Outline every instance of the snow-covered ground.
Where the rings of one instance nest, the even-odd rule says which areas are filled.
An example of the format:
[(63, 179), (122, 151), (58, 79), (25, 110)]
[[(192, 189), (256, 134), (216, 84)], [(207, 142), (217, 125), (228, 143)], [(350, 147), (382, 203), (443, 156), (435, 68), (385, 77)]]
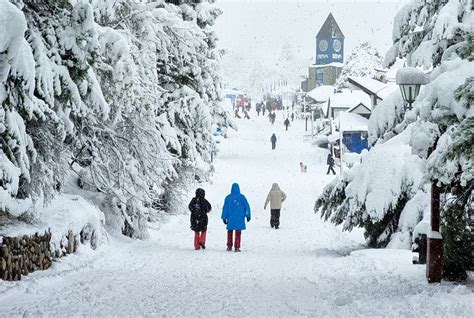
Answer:
[[(195, 251), (192, 244), (193, 234), (189, 228), (188, 214), (168, 216), (166, 223), (146, 241), (127, 240), (122, 238), (114, 238), (94, 251), (84, 247), (77, 254), (69, 256), (56, 263), (51, 270), (33, 273), (19, 282), (0, 282), (0, 317), (79, 316), (298, 316), (343, 317), (363, 316), (422, 317), (474, 317), (473, 283), (464, 286), (447, 283), (431, 285), (427, 284), (424, 275), (425, 267), (411, 265), (411, 252), (402, 250), (361, 250), (362, 232), (344, 233), (312, 213), (314, 200), (333, 176), (326, 176), (326, 150), (311, 147), (304, 139), (304, 121), (294, 121), (288, 132), (284, 131), (282, 113), (278, 113), (277, 121), (273, 127), (263, 117), (238, 120), (239, 131), (229, 133), (229, 138), (222, 141), (212, 182), (203, 186), (213, 207), (210, 217), (206, 250)], [(223, 201), (233, 182), (239, 183), (252, 208), (252, 219), (242, 237), (242, 253), (225, 252), (226, 231), (219, 218)], [(269, 210), (263, 210), (264, 200), (273, 182), (278, 182), (288, 197), (282, 210), (281, 228), (275, 231), (269, 227)], [(278, 137), (277, 150), (271, 151), (270, 138), (273, 131)], [(299, 161), (308, 166), (308, 174), (300, 174)]]

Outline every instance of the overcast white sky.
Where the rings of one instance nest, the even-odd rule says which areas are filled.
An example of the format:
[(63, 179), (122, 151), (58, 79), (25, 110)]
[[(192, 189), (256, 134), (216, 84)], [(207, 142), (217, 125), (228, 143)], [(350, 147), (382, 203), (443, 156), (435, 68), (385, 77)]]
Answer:
[(224, 13), (217, 21), (215, 29), (220, 40), (220, 47), (225, 48), (227, 52), (223, 62), (224, 76), (232, 87), (239, 84), (237, 70), (247, 68), (253, 63), (272, 65), (281, 55), (281, 51), (283, 43), (290, 43), (298, 62), (294, 70), (302, 75), (306, 72), (305, 67), (313, 62), (315, 53), (315, 36), (328, 15), (331, 11), (345, 35), (346, 58), (357, 44), (363, 41), (369, 41), (384, 54), (391, 44), (393, 18), (397, 12), (408, 0), (335, 0), (217, 0), (216, 5), (222, 9)]

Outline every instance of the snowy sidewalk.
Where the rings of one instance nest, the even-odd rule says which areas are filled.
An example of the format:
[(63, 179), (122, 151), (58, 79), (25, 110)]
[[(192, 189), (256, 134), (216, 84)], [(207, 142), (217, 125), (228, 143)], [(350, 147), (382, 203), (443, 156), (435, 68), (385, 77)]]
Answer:
[[(326, 176), (325, 150), (313, 148), (303, 141), (304, 121), (297, 121), (285, 132), (280, 112), (274, 127), (261, 117), (238, 121), (240, 129), (222, 142), (216, 162), (216, 170), (212, 184), (203, 185), (213, 209), (210, 215), (207, 250), (194, 251), (188, 215), (169, 216), (167, 223), (148, 240), (143, 242), (117, 239), (95, 251), (85, 249), (56, 263), (52, 270), (33, 273), (20, 282), (0, 282), (0, 317), (25, 316), (195, 316), (307, 316), (330, 317), (378, 316), (405, 317), (473, 317), (474, 313), (472, 286), (456, 286), (452, 284), (428, 285), (424, 277), (424, 266), (411, 265), (411, 252), (396, 250), (358, 250), (363, 240), (360, 232), (343, 233), (331, 224), (322, 222), (313, 212), (314, 201), (323, 188), (334, 176)], [(242, 253), (225, 252), (226, 230), (220, 219), (222, 204), (233, 182), (238, 182), (252, 209), (252, 219), (242, 237)], [(278, 182), (288, 196), (281, 214), (281, 230), (272, 230), (269, 225), (269, 210), (263, 210), (264, 200), (273, 182)], [(273, 132), (278, 135), (277, 150), (271, 151), (270, 137)], [(300, 174), (299, 161), (308, 166), (308, 174)]]

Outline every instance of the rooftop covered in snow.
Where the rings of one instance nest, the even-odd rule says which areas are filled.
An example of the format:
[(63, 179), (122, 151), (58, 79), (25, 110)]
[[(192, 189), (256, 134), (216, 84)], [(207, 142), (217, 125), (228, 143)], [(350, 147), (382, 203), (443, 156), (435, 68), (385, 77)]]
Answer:
[(317, 87), (306, 94), (312, 99), (318, 103), (327, 102), (332, 95), (334, 94), (334, 90), (335, 90), (334, 86), (325, 85)]
[(389, 95), (394, 91), (398, 89), (398, 87), (395, 83), (391, 82), (384, 83), (380, 81), (374, 79), (361, 77), (349, 77), (348, 80), (350, 84), (354, 86), (354, 87), (363, 91), (367, 94), (375, 97), (381, 100), (385, 99)]
[(352, 113), (348, 112), (339, 112), (338, 114), (338, 118), (336, 118), (335, 122), (338, 123), (339, 128), (340, 132), (351, 131), (368, 131), (368, 119), (365, 118), (357, 114)]

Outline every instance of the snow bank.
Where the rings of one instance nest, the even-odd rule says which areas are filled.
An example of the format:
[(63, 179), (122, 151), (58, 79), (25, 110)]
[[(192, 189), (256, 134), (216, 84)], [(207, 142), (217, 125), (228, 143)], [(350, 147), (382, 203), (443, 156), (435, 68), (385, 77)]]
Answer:
[(26, 235), (32, 235), (36, 233), (43, 233), (46, 231), (50, 231), (52, 235), (51, 242), (58, 248), (62, 239), (71, 231), (77, 236), (88, 224), (96, 232), (99, 244), (104, 242), (105, 235), (104, 226), (105, 217), (98, 207), (87, 201), (83, 197), (76, 195), (67, 195), (65, 194), (54, 198), (48, 206), (38, 207), (40, 215), (37, 222), (32, 224), (16, 222), (11, 224), (0, 226), (0, 236), (7, 236), (14, 237)]

